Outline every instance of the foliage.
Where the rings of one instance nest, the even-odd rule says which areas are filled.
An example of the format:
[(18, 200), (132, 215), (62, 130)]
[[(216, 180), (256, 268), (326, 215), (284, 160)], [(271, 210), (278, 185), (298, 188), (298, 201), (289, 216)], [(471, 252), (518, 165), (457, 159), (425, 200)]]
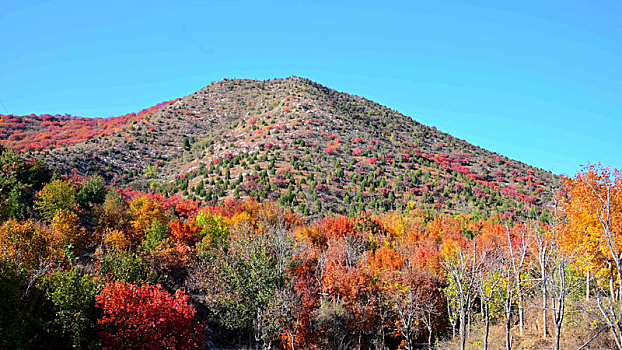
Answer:
[(138, 283), (147, 281), (150, 279), (150, 275), (148, 266), (144, 259), (135, 253), (127, 251), (114, 251), (114, 250), (100, 256), (98, 260), (98, 270), (99, 274), (109, 280), (114, 280), (123, 281), (131, 283)]
[(199, 349), (203, 343), (203, 333), (201, 324), (195, 321), (196, 312), (193, 306), (188, 304), (188, 296), (179, 290), (173, 296), (167, 292), (159, 285), (150, 285), (146, 284), (139, 286), (123, 282), (117, 281), (106, 284), (103, 290), (97, 297), (97, 306), (102, 309), (103, 316), (98, 322), (101, 328), (100, 335), (106, 349)]
[(155, 199), (147, 196), (139, 196), (129, 201), (129, 211), (132, 219), (130, 222), (132, 229), (132, 240), (136, 242), (141, 241), (146, 231), (152, 226), (153, 222), (157, 222), (164, 225), (168, 222), (168, 220), (163, 207), (161, 203)]
[(74, 185), (68, 181), (64, 180), (56, 179), (45, 185), (37, 194), (38, 198), (35, 202), (36, 207), (45, 219), (50, 220), (55, 216), (58, 211), (76, 212), (78, 204), (76, 194), (76, 189)]
[(88, 208), (93, 205), (102, 203), (105, 199), (107, 192), (107, 190), (104, 178), (98, 175), (89, 177), (81, 186), (79, 190), (76, 195), (79, 205), (84, 208)]
[(69, 338), (70, 345), (75, 349), (94, 349), (99, 348), (99, 339), (93, 336), (97, 330), (97, 321), (99, 314), (95, 309), (95, 297), (101, 290), (100, 284), (93, 280), (91, 276), (85, 275), (81, 275), (79, 268), (75, 267), (67, 271), (57, 271), (50, 275), (43, 281), (48, 299), (52, 302), (55, 308), (56, 319), (53, 321), (61, 327), (61, 337)]

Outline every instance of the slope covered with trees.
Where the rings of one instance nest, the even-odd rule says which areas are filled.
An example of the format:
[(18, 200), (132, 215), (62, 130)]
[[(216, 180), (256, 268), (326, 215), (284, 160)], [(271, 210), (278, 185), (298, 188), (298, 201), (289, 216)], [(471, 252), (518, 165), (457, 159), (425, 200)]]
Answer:
[(385, 211), (405, 208), (409, 205), (443, 211), (447, 213), (494, 214), (509, 211), (549, 219), (551, 196), (558, 179), (555, 175), (483, 149), (419, 123), (407, 116), (363, 98), (335, 91), (303, 78), (294, 77), (265, 81), (237, 79), (216, 82), (186, 97), (153, 107), (141, 113), (107, 120), (44, 116), (3, 116), (0, 122), (0, 137), (4, 146), (28, 151), (37, 159), (43, 160), (60, 173), (98, 174), (117, 186), (176, 195), (213, 205), (228, 198), (271, 200), (308, 216), (318, 217), (324, 213), (355, 214), (366, 210)]
[[(508, 212), (485, 216), (446, 213), (413, 207), (383, 213), (363, 212), (351, 216), (328, 214), (313, 220), (268, 200), (228, 200), (211, 206), (177, 196), (117, 188), (106, 183), (101, 176), (56, 175), (11, 150), (2, 150), (0, 166), (3, 172), (2, 201), (10, 208), (22, 208), (4, 213), (0, 225), (0, 348), (194, 349), (203, 347), (285, 349), (318, 349), (475, 348), (577, 348), (591, 340), (591, 348), (621, 348), (622, 173), (598, 167), (587, 167), (573, 179), (566, 179), (562, 190), (556, 194), (551, 219), (526, 218)], [(23, 197), (11, 195), (16, 188), (27, 189)]]

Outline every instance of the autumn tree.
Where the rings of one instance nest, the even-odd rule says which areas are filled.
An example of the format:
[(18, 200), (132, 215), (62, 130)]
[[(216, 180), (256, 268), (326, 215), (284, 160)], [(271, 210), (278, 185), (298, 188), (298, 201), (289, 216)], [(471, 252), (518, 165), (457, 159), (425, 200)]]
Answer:
[(144, 284), (140, 286), (118, 281), (108, 283), (96, 298), (96, 304), (103, 312), (103, 317), (98, 320), (101, 329), (100, 334), (105, 349), (198, 349), (202, 347), (203, 341), (203, 332), (202, 325), (195, 320), (196, 312), (193, 306), (188, 303), (188, 296), (180, 290), (171, 295), (160, 286)]
[(599, 310), (603, 321), (609, 328), (617, 347), (622, 350), (622, 191), (622, 172), (592, 165), (585, 168), (572, 179), (567, 179), (566, 184), (568, 200), (564, 207), (564, 211), (569, 221), (568, 228), (564, 233), (562, 241), (566, 248), (575, 246), (582, 252), (576, 265), (585, 272), (592, 272), (598, 289), (596, 294)]
[(76, 195), (76, 189), (74, 185), (67, 181), (58, 179), (52, 181), (46, 185), (37, 194), (38, 198), (35, 202), (36, 207), (45, 219), (51, 220), (58, 211), (76, 212), (78, 203)]
[(50, 224), (52, 230), (51, 237), (54, 242), (54, 246), (60, 248), (73, 250), (74, 252), (85, 247), (88, 242), (87, 230), (81, 226), (79, 218), (76, 213), (60, 210), (54, 214)]
[(156, 221), (163, 225), (167, 225), (168, 219), (161, 203), (155, 198), (144, 195), (136, 197), (129, 202), (129, 210), (131, 217), (130, 223), (133, 235), (132, 239), (137, 243), (141, 242), (145, 233), (151, 226), (153, 222)]

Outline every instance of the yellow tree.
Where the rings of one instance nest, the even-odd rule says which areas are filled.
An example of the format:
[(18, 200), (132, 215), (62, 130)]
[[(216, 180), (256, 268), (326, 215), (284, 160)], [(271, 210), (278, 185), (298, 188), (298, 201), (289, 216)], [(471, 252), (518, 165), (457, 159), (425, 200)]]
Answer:
[(54, 244), (52, 244), (62, 250), (68, 248), (76, 250), (82, 249), (87, 243), (87, 232), (85, 228), (81, 227), (79, 217), (74, 212), (70, 212), (61, 210), (56, 212), (51, 221), (52, 234), (51, 237)]
[(578, 257), (578, 267), (587, 273), (593, 273), (596, 280), (598, 305), (603, 320), (609, 327), (618, 348), (622, 350), (622, 283), (622, 216), (622, 171), (592, 165), (587, 167), (573, 178), (566, 181), (568, 199), (564, 206), (564, 211), (568, 218), (568, 223), (564, 232), (562, 242), (566, 248), (577, 247), (581, 253)]
[(129, 204), (129, 209), (132, 219), (130, 222), (131, 228), (132, 226), (134, 236), (132, 237), (135, 243), (140, 242), (146, 230), (150, 228), (155, 221), (159, 222), (161, 225), (166, 226), (168, 221), (166, 214), (161, 204), (157, 199), (146, 196), (140, 196), (131, 200)]
[(57, 211), (61, 210), (69, 212), (76, 210), (78, 205), (75, 187), (70, 182), (63, 180), (53, 180), (38, 192), (38, 199), (34, 202), (37, 208), (45, 219), (52, 220)]

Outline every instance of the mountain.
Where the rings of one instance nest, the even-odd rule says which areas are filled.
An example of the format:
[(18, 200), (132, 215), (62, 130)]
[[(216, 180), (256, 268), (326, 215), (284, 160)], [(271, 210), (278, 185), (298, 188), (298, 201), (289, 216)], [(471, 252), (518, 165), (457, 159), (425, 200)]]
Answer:
[(547, 215), (547, 204), (559, 179), (553, 174), (470, 144), (367, 99), (330, 89), (304, 78), (292, 77), (265, 81), (241, 79), (227, 79), (216, 82), (188, 96), (163, 103), (140, 112), (114, 118), (94, 119), (55, 115), (0, 116), (0, 144), (27, 152), (62, 173), (100, 174), (119, 186), (155, 190), (213, 203), (227, 197), (254, 197), (271, 199), (308, 215), (315, 215), (321, 212), (352, 213), (370, 209), (379, 211), (403, 208), (408, 205), (428, 207), (451, 213), (504, 212), (526, 212), (532, 215)]

